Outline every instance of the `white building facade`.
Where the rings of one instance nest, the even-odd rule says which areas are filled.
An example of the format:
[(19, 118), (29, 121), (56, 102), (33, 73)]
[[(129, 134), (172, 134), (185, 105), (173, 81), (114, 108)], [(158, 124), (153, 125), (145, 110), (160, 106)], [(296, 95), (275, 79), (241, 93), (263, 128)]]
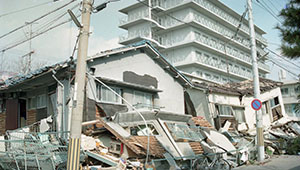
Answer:
[[(142, 3), (137, 3), (122, 9), (119, 11), (127, 15), (126, 17), (121, 19), (119, 27), (128, 31), (125, 35), (120, 36), (119, 44), (127, 45), (145, 39), (149, 40), (154, 43), (167, 60), (192, 79), (208, 81), (218, 83), (236, 82), (245, 80), (252, 79), (252, 62), (250, 49), (249, 32), (248, 22), (244, 19), (237, 34), (237, 28), (240, 24), (241, 16), (217, 0), (149, 0)], [(267, 42), (262, 36), (266, 32), (255, 26), (258, 57), (266, 55), (263, 48), (267, 46)], [(265, 77), (269, 72), (269, 68), (261, 60), (259, 63), (259, 73), (261, 77)]]
[(291, 117), (297, 118), (300, 119), (300, 111), (297, 111), (296, 106), (299, 105), (299, 101), (298, 97), (300, 94), (300, 82), (298, 81), (292, 81), (288, 82), (284, 82), (284, 83), (281, 87), (281, 91), (283, 99), (285, 109), (287, 114)]

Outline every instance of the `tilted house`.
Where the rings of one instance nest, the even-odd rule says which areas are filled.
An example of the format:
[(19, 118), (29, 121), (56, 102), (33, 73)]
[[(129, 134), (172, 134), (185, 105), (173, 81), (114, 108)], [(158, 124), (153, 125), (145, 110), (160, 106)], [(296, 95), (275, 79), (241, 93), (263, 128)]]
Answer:
[[(83, 121), (96, 120), (96, 109), (101, 111), (100, 116), (107, 117), (113, 116), (115, 113), (132, 111), (133, 107), (142, 110), (151, 110), (155, 109), (180, 114), (185, 114), (185, 89), (193, 85), (178, 71), (161, 56), (160, 53), (149, 43), (145, 41), (139, 43), (124, 47), (103, 52), (91, 57), (87, 59), (88, 69), (86, 88), (86, 103), (84, 111)], [(74, 61), (69, 61), (40, 69), (27, 75), (20, 75), (9, 79), (0, 86), (1, 114), (0, 112), (1, 132), (30, 125), (44, 118), (51, 116), (55, 119), (53, 129), (59, 131), (68, 131), (70, 128), (70, 124), (73, 100), (74, 78)], [(115, 91), (115, 94), (106, 87), (108, 87)]]
[[(196, 87), (207, 89), (207, 94), (201, 93), (194, 89), (188, 89), (189, 94), (193, 103), (195, 109), (198, 115), (203, 116), (214, 125), (218, 129), (224, 126), (224, 125), (227, 120), (231, 122), (231, 128), (242, 130), (254, 130), (256, 122), (256, 118), (255, 111), (251, 108), (251, 103), (254, 98), (253, 81), (248, 80), (238, 83), (230, 83), (222, 85), (215, 84), (199, 83), (195, 82), (192, 84)], [(283, 104), (282, 96), (280, 91), (280, 87), (281, 83), (266, 79), (260, 77), (260, 88), (261, 94), (259, 98), (263, 104), (261, 109), (263, 116), (263, 124), (265, 128), (268, 128), (273, 122), (278, 120), (281, 118), (287, 118)]]

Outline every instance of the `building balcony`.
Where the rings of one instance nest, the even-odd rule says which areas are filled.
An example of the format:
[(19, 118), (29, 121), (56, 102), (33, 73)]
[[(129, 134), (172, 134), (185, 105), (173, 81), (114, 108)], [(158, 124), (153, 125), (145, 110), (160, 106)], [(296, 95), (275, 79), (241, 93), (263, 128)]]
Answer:
[(119, 36), (119, 43), (125, 45), (141, 41), (141, 40), (148, 39), (150, 36), (150, 32), (144, 31), (146, 32), (140, 32), (136, 34), (126, 34)]
[[(167, 12), (173, 12), (177, 10), (178, 10), (178, 8), (188, 7), (192, 7), (193, 8), (198, 10), (196, 11), (201, 11), (201, 13), (205, 13), (206, 15), (213, 16), (217, 19), (215, 20), (221, 21), (225, 24), (227, 24), (231, 25), (231, 29), (235, 30), (238, 26), (240, 21), (237, 19), (226, 13), (221, 9), (215, 6), (209, 2), (208, 1), (200, 0), (174, 0), (170, 1), (166, 1), (159, 4), (155, 4), (155, 5), (160, 7), (163, 9)], [(256, 39), (262, 43), (262, 44), (267, 45), (267, 40), (261, 35), (257, 33), (256, 34)], [(249, 36), (249, 28), (244, 23), (240, 29), (243, 34)], [(204, 9), (205, 11), (202, 10)]]

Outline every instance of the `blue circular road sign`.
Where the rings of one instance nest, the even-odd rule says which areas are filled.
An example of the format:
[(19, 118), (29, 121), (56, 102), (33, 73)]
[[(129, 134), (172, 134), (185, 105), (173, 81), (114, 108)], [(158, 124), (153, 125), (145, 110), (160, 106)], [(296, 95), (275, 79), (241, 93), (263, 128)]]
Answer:
[(262, 105), (262, 102), (258, 99), (254, 99), (251, 103), (251, 107), (255, 110), (257, 111), (261, 109)]

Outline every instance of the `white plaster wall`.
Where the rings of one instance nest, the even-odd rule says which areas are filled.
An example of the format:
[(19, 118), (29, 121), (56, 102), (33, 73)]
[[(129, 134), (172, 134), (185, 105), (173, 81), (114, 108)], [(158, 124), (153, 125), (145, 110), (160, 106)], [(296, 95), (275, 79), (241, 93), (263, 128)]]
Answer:
[(148, 56), (144, 53), (135, 53), (131, 52), (123, 55), (123, 57), (117, 56), (113, 56), (99, 59), (95, 59), (94, 63), (91, 63), (96, 70), (95, 73), (95, 77), (100, 76), (121, 81), (123, 81), (123, 72), (127, 71), (131, 71), (137, 74), (142, 76), (146, 74), (156, 78), (158, 81), (158, 89), (163, 90), (163, 92), (158, 93), (159, 100), (155, 100), (154, 105), (163, 106), (161, 110), (168, 111), (180, 114), (184, 114), (184, 98), (183, 87), (179, 83), (157, 64)]
[(212, 93), (213, 94), (209, 94), (208, 99), (209, 97), (209, 102), (214, 103), (229, 105), (236, 105), (236, 106), (241, 104), (240, 99), (239, 101), (239, 96), (231, 96), (222, 94)]
[[(249, 127), (249, 129), (255, 128), (256, 120), (256, 115), (254, 110), (252, 109), (251, 104), (251, 103), (254, 98), (253, 96), (249, 97), (245, 97), (243, 101), (243, 103), (245, 106), (245, 120)], [(287, 117), (286, 113), (284, 108), (283, 101), (281, 93), (279, 86), (278, 88), (276, 88), (267, 92), (261, 94), (260, 97), (261, 102), (264, 102), (269, 100), (278, 96), (278, 97), (282, 112), (283, 117)], [(269, 114), (265, 115), (263, 115), (263, 123), (264, 127), (269, 127), (271, 124), (272, 118), (272, 114), (271, 110), (269, 110), (270, 116)]]

